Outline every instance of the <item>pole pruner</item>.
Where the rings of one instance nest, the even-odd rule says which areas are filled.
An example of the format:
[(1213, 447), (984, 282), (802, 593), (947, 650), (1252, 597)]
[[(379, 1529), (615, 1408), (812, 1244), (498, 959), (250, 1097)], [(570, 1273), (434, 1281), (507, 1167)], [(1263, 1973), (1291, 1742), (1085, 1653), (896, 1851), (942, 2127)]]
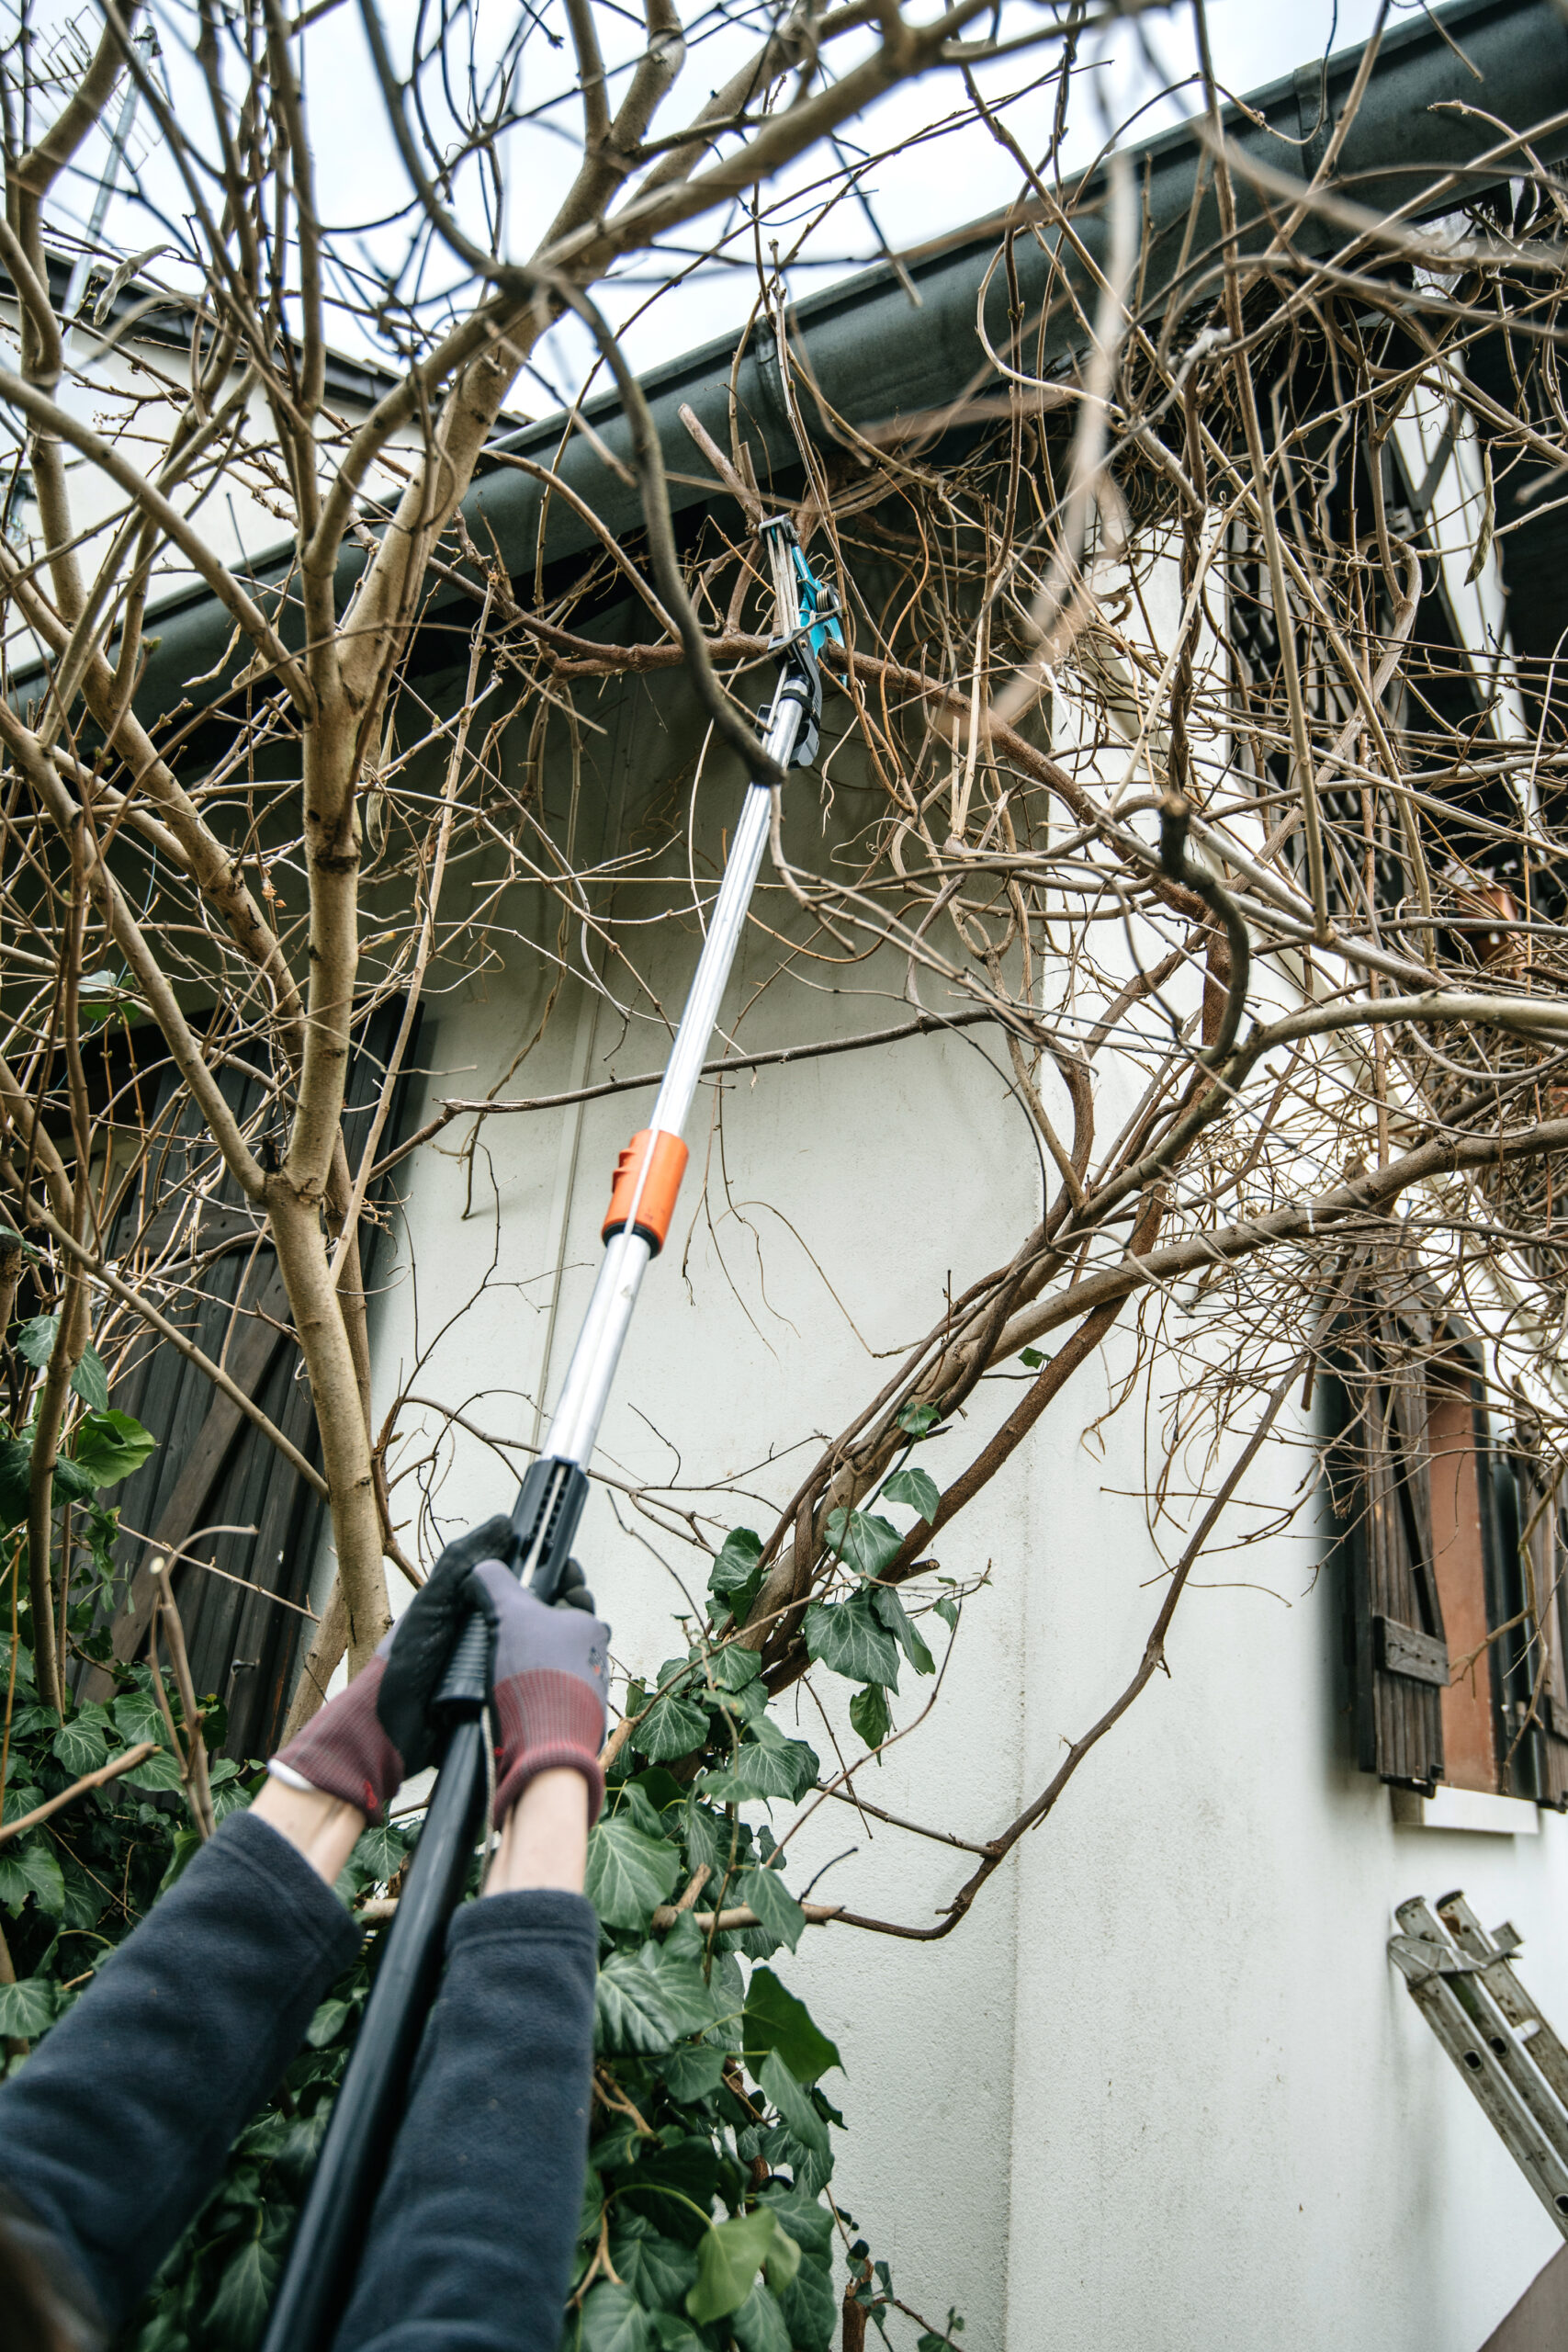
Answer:
[[(476, 1613), (457, 1638), (435, 1705), (448, 1725), (439, 1771), (269, 2320), (263, 2352), (325, 2352), (347, 2301), (376, 2192), (387, 2167), (421, 2035), (437, 1987), (447, 1923), (462, 1894), (483, 1813), (487, 1778), (484, 1715), (490, 1693), (489, 1625)], [(526, 1472), (513, 1510), (513, 1571), (546, 1600), (556, 1599), (589, 1492), (589, 1466), (645, 1272), (665, 1243), (689, 1154), (682, 1136), (741, 935), (770, 831), (773, 785), (752, 778), (650, 1120), (619, 1153), (602, 1229), (604, 1252), (540, 1457)], [(773, 700), (758, 713), (776, 772), (816, 764), (823, 700), (819, 657), (826, 643), (842, 644), (838, 595), (811, 571), (792, 520), (777, 515), (758, 526), (772, 568), (778, 609), (795, 623), (770, 642), (780, 667)]]

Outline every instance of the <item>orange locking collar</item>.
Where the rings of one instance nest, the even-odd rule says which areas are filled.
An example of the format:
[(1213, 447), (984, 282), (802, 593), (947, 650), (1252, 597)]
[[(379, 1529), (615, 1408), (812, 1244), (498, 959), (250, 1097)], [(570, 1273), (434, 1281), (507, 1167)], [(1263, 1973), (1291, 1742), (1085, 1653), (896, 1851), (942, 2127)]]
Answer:
[(632, 1229), (648, 1240), (651, 1255), (657, 1256), (664, 1243), (689, 1155), (686, 1146), (677, 1136), (664, 1131), (640, 1130), (621, 1151), (615, 1170), (611, 1199), (601, 1234), (605, 1242), (626, 1227), (641, 1174), (646, 1164), (648, 1171)]

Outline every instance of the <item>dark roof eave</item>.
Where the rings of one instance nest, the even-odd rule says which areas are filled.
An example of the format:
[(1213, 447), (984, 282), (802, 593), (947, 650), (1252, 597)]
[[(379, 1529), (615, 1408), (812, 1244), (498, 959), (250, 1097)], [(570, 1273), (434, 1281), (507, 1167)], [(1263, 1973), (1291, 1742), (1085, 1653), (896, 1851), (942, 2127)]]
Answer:
[[(1337, 185), (1384, 212), (1421, 196), (1437, 174), (1472, 163), (1498, 143), (1497, 120), (1521, 133), (1568, 115), (1568, 26), (1550, 0), (1460, 0), (1389, 32), (1337, 163)], [(987, 367), (974, 317), (980, 283), (1009, 225), (1032, 229), (1014, 246), (1019, 287), (1030, 318), (1037, 320), (1054, 259), (1023, 210), (964, 229), (904, 258), (922, 301), (917, 310), (893, 270), (882, 264), (798, 304), (791, 317), (825, 403), (859, 428), (946, 406), (962, 396)], [(1304, 183), (1317, 168), (1357, 72), (1360, 50), (1305, 65), (1228, 111), (1228, 134), (1239, 147)], [(734, 338), (725, 336), (641, 378), (660, 439), (677, 512), (714, 500), (678, 411), (689, 404), (721, 447), (727, 447)], [(1165, 304), (1175, 279), (1203, 150), (1191, 126), (1179, 127), (1130, 152), (1149, 234), (1142, 287), (1145, 311)], [(231, 623), (204, 590), (161, 609), (150, 628), (158, 635), (137, 700), (149, 718), (183, 700), (186, 682), (220, 660)], [(561, 444), (564, 420), (558, 415), (503, 436), (495, 445), (553, 466), (618, 535), (640, 526), (640, 501), (579, 432)], [(491, 466), (473, 481), (462, 508), (477, 545), (495, 542), (517, 577), (533, 573), (542, 488), (521, 470)], [(739, 410), (761, 472), (798, 466), (771, 332), (756, 329), (736, 376)], [(1189, 293), (1200, 297), (1217, 229), (1212, 187), (1203, 197), (1189, 247)], [(562, 499), (552, 501), (545, 555), (551, 561), (582, 551), (592, 536)], [(623, 464), (631, 453), (618, 396), (610, 392), (584, 405), (596, 435)], [(1045, 339), (1045, 368), (1067, 368), (1080, 339), (1071, 304), (1060, 302)], [(1238, 177), (1235, 195), (1245, 244), (1273, 233), (1267, 202)], [(367, 560), (355, 544), (345, 548), (337, 571), (341, 611)], [(994, 345), (1005, 337), (1006, 284), (996, 271), (987, 300)], [(1308, 217), (1295, 242), (1306, 250), (1329, 250), (1343, 235)], [(1096, 261), (1104, 246), (1101, 219), (1080, 209), (1074, 230)], [(253, 567), (261, 581), (282, 582), (294, 559), (289, 546)], [(1568, 119), (1538, 150), (1548, 163), (1568, 154)], [(1452, 200), (1508, 176), (1506, 162), (1473, 179)], [(1433, 109), (1458, 96), (1486, 114)], [(1092, 174), (1078, 197), (1092, 205), (1100, 183)], [(1457, 44), (1483, 79), (1473, 81), (1450, 44)], [(222, 694), (220, 681), (196, 690), (208, 702)]]

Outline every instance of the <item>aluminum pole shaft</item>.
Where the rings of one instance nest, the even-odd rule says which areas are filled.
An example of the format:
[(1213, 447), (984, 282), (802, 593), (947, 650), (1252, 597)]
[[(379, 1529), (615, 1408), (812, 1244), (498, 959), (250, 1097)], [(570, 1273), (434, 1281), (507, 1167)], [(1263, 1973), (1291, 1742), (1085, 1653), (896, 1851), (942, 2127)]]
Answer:
[[(751, 782), (651, 1119), (650, 1129), (680, 1136), (686, 1123), (739, 946), (769, 834), (773, 790), (767, 783)], [(633, 1229), (636, 1202), (624, 1229), (610, 1238), (552, 1419), (544, 1455), (588, 1468), (651, 1250), (647, 1240)], [(783, 770), (788, 768), (805, 713), (787, 679), (775, 696), (766, 741), (768, 750)]]

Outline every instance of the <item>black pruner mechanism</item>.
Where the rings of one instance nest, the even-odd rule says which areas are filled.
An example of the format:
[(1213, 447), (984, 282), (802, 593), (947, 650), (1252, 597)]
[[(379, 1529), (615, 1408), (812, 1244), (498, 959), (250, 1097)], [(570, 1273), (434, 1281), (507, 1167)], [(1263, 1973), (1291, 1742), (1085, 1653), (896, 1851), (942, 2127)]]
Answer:
[(789, 634), (770, 639), (770, 650), (779, 655), (783, 669), (773, 705), (759, 708), (759, 719), (766, 728), (780, 699), (799, 701), (803, 716), (789, 764), (799, 769), (815, 765), (819, 749), (822, 690), (819, 658), (824, 644), (844, 642), (838, 616), (841, 607), (835, 590), (814, 575), (802, 550), (794, 521), (783, 514), (763, 521), (757, 528), (773, 563), (775, 582), (782, 588), (781, 574), (787, 569), (795, 605), (795, 627)]

